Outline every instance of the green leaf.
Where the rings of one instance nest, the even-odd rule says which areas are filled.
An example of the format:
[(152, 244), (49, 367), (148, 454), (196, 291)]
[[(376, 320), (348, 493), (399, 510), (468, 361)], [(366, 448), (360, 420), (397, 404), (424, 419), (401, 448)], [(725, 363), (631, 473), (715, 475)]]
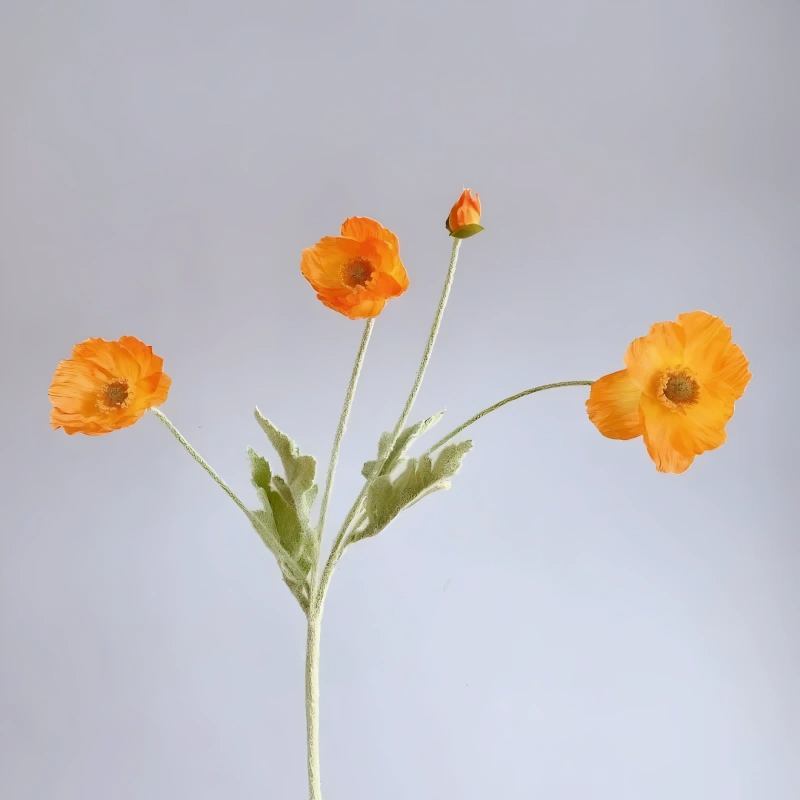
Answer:
[(472, 448), (472, 441), (469, 440), (444, 446), (434, 461), (427, 454), (418, 459), (412, 457), (404, 462), (402, 471), (394, 477), (390, 474), (382, 474), (374, 480), (369, 489), (366, 500), (366, 520), (354, 533), (352, 540), (356, 541), (373, 536), (380, 532), (400, 513), (433, 492), (449, 489), (451, 484), (449, 480), (459, 472), (464, 456)]
[(255, 408), (255, 417), (258, 423), (267, 435), (272, 445), (281, 459), (287, 483), (298, 509), (308, 515), (313, 500), (316, 496), (317, 488), (314, 484), (316, 461), (312, 456), (301, 455), (298, 446), (285, 434), (279, 430)]
[(301, 455), (297, 446), (288, 436), (280, 431), (256, 409), (255, 416), (281, 459), (286, 478), (274, 474), (268, 462), (252, 448), (248, 449), (252, 480), (263, 508), (252, 513), (253, 525), (276, 559), (285, 581), (303, 609), (307, 614), (310, 594), (309, 578), (311, 570), (318, 558), (319, 541), (308, 517), (319, 487), (314, 482), (316, 463), (312, 456)]
[[(444, 410), (406, 428), (400, 433), (381, 470), (380, 475), (390, 474), (401, 461), (403, 455), (419, 437), (441, 420)], [(386, 432), (381, 435), (378, 450), (378, 461), (385, 455), (390, 443), (392, 433)], [(372, 477), (377, 461), (366, 461), (362, 468), (362, 475), (368, 479)]]
[(484, 228), (478, 224), (470, 224), (461, 227), (455, 231), (451, 231), (450, 236), (459, 239), (463, 239), (471, 237), (484, 230)]
[(276, 523), (269, 507), (267, 504), (264, 509), (251, 512), (251, 520), (256, 531), (275, 557), (285, 582), (289, 587), (305, 613), (308, 613), (309, 597), (309, 590), (307, 578), (307, 573), (284, 549), (280, 543)]

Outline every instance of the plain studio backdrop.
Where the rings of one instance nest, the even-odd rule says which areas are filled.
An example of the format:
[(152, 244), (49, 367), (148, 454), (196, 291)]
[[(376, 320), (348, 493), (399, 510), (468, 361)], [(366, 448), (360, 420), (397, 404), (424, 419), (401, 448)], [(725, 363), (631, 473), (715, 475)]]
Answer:
[(2, 336), (0, 570), (0, 794), (4, 800), (290, 799), (307, 797), (303, 691), (304, 619), (268, 552), (242, 515), (151, 414), (127, 430), (101, 437), (67, 436), (49, 429), (47, 390), (56, 366), (79, 340), (134, 335), (153, 345), (174, 381), (164, 412), (235, 490), (255, 506), (245, 454), (247, 444), (276, 459), (251, 414), (256, 405), (319, 461), (323, 475), (362, 326), (322, 307), (299, 272), (300, 252), (353, 215), (371, 216), (397, 232), (412, 285), (377, 320), (342, 454), (326, 542), (361, 486), (360, 467), (400, 413), (423, 349), (450, 257), (444, 218), (464, 185), (480, 192), (486, 231), (464, 244), (450, 304), (413, 420), (447, 408), (436, 437), (500, 398), (540, 383), (594, 378), (621, 368), (624, 349), (652, 324), (698, 308), (724, 317), (750, 361), (753, 378), (728, 427), (729, 442), (678, 476), (658, 474), (641, 443), (605, 440), (585, 417), (586, 388), (561, 389), (513, 403), (471, 429), (475, 445), (450, 491), (426, 498), (377, 537), (348, 550), (332, 582), (322, 631), (321, 777), (325, 800), (534, 798), (548, 800), (794, 800), (800, 796), (800, 598), (797, 400), (800, 183), (799, 5), (791, 0), (397, 2), (4, 0), (0, 6), (0, 243)]

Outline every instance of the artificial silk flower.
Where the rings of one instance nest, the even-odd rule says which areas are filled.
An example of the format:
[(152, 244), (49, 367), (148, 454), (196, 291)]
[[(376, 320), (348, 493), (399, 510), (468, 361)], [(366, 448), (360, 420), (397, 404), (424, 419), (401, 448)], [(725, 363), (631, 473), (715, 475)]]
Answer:
[[(750, 378), (747, 361), (722, 320), (699, 310), (651, 327), (649, 334), (632, 342), (625, 355), (626, 368), (595, 381), (575, 380), (537, 385), (495, 402), (453, 428), (413, 458), (406, 452), (444, 418), (441, 412), (420, 420), (410, 417), (433, 351), (452, 286), (462, 240), (480, 231), (480, 198), (465, 189), (445, 222), (453, 240), (449, 265), (421, 360), (402, 412), (381, 435), (371, 459), (361, 469), (364, 482), (326, 556), (322, 551), (327, 511), (330, 506), (339, 456), (374, 324), (388, 299), (405, 293), (409, 283), (395, 234), (368, 218), (351, 217), (342, 224), (340, 237), (326, 237), (302, 252), (301, 271), (325, 305), (352, 319), (366, 319), (342, 407), (324, 480), (317, 473), (317, 461), (256, 407), (254, 418), (274, 451), (271, 461), (248, 447), (251, 481), (257, 492), (257, 505), (236, 494), (157, 407), (166, 400), (171, 381), (162, 371), (162, 360), (138, 339), (123, 336), (117, 343), (92, 338), (74, 347), (72, 357), (58, 365), (50, 390), (52, 427), (95, 436), (133, 424), (149, 408), (194, 460), (232, 500), (276, 560), (281, 577), (305, 616), (306, 634), (305, 675), (309, 800), (322, 800), (320, 769), (320, 639), (325, 598), (335, 569), (346, 548), (380, 534), (407, 509), (429, 495), (450, 487), (473, 443), (461, 435), (482, 418), (524, 397), (555, 388), (591, 387), (587, 407), (589, 418), (605, 437), (620, 439), (642, 438), (659, 472), (684, 472), (696, 456), (725, 442), (725, 427)], [(319, 517), (311, 513), (322, 487)], [(364, 405), (383, 412), (385, 402)]]
[(465, 189), (453, 207), (446, 221), (446, 227), (452, 237), (463, 239), (474, 235), (485, 229), (480, 225), (481, 207), (478, 192), (473, 199), (470, 189)]
[(396, 235), (373, 220), (365, 217), (352, 217), (342, 223), (340, 237), (325, 237), (315, 245), (302, 251), (301, 272), (317, 293), (317, 297), (325, 305), (353, 320), (378, 317), (388, 299), (399, 296), (408, 288), (409, 280), (399, 255), (399, 243)]
[(742, 395), (751, 377), (747, 360), (740, 348), (731, 342), (731, 329), (719, 318), (701, 311), (678, 315), (677, 321), (652, 324), (648, 335), (634, 340), (623, 357), (627, 368), (605, 376), (594, 382), (586, 405), (590, 419), (604, 436), (616, 439), (630, 439), (642, 436), (648, 452), (659, 472), (682, 473), (691, 465), (696, 455), (717, 448), (726, 441), (725, 426), (734, 413), (734, 404)]
[(165, 403), (172, 380), (162, 371), (163, 359), (153, 354), (152, 348), (134, 337), (124, 335), (116, 342), (94, 337), (74, 346), (71, 359), (60, 361), (49, 390), (49, 398), (52, 404), (50, 422), (53, 429), (63, 428), (67, 434), (102, 435), (134, 424), (150, 408)]

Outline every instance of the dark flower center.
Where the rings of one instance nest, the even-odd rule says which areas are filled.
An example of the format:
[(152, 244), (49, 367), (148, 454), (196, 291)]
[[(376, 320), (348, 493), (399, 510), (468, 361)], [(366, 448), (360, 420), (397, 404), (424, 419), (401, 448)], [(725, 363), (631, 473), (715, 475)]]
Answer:
[(697, 402), (699, 391), (699, 386), (696, 380), (686, 372), (682, 371), (670, 374), (663, 388), (663, 394), (666, 399), (672, 403), (679, 406), (691, 405)]
[(341, 273), (341, 278), (343, 282), (347, 287), (354, 288), (358, 286), (363, 287), (371, 278), (375, 270), (370, 261), (361, 257), (356, 257), (348, 261), (342, 266)]
[(110, 408), (122, 408), (125, 404), (128, 397), (128, 384), (126, 380), (118, 380), (110, 383), (106, 386), (103, 399), (106, 406)]

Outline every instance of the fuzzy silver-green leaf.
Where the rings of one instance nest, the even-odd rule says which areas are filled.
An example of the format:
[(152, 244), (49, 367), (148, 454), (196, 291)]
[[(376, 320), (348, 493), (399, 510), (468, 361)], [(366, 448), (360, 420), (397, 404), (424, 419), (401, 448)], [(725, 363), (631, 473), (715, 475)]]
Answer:
[[(383, 433), (380, 438), (378, 450), (378, 461), (386, 455), (386, 459), (380, 473), (382, 475), (390, 474), (401, 461), (404, 454), (419, 437), (441, 420), (444, 410), (404, 429), (399, 435), (390, 452), (387, 455), (392, 434), (388, 432)], [(377, 461), (370, 460), (363, 465), (362, 474), (365, 478), (369, 479), (374, 471)]]
[(316, 461), (312, 456), (301, 455), (297, 444), (284, 433), (277, 428), (255, 408), (255, 417), (259, 425), (266, 434), (281, 460), (286, 480), (297, 505), (307, 513), (316, 494), (314, 487), (314, 480), (316, 468)]
[(318, 540), (309, 520), (309, 512), (318, 488), (314, 482), (315, 462), (313, 458), (300, 455), (298, 447), (287, 437), (256, 411), (256, 417), (281, 458), (288, 480), (274, 474), (267, 460), (250, 448), (248, 450), (252, 480), (263, 508), (252, 513), (254, 527), (275, 557), (285, 581), (303, 609), (307, 614), (310, 594), (309, 576), (318, 556)]
[(434, 460), (426, 454), (418, 459), (410, 458), (401, 463), (397, 463), (398, 470), (393, 474), (381, 475), (374, 480), (368, 491), (365, 506), (366, 518), (353, 534), (352, 540), (356, 541), (373, 536), (380, 532), (400, 513), (431, 493), (450, 488), (450, 480), (460, 469), (463, 459), (472, 446), (471, 440), (445, 446)]

